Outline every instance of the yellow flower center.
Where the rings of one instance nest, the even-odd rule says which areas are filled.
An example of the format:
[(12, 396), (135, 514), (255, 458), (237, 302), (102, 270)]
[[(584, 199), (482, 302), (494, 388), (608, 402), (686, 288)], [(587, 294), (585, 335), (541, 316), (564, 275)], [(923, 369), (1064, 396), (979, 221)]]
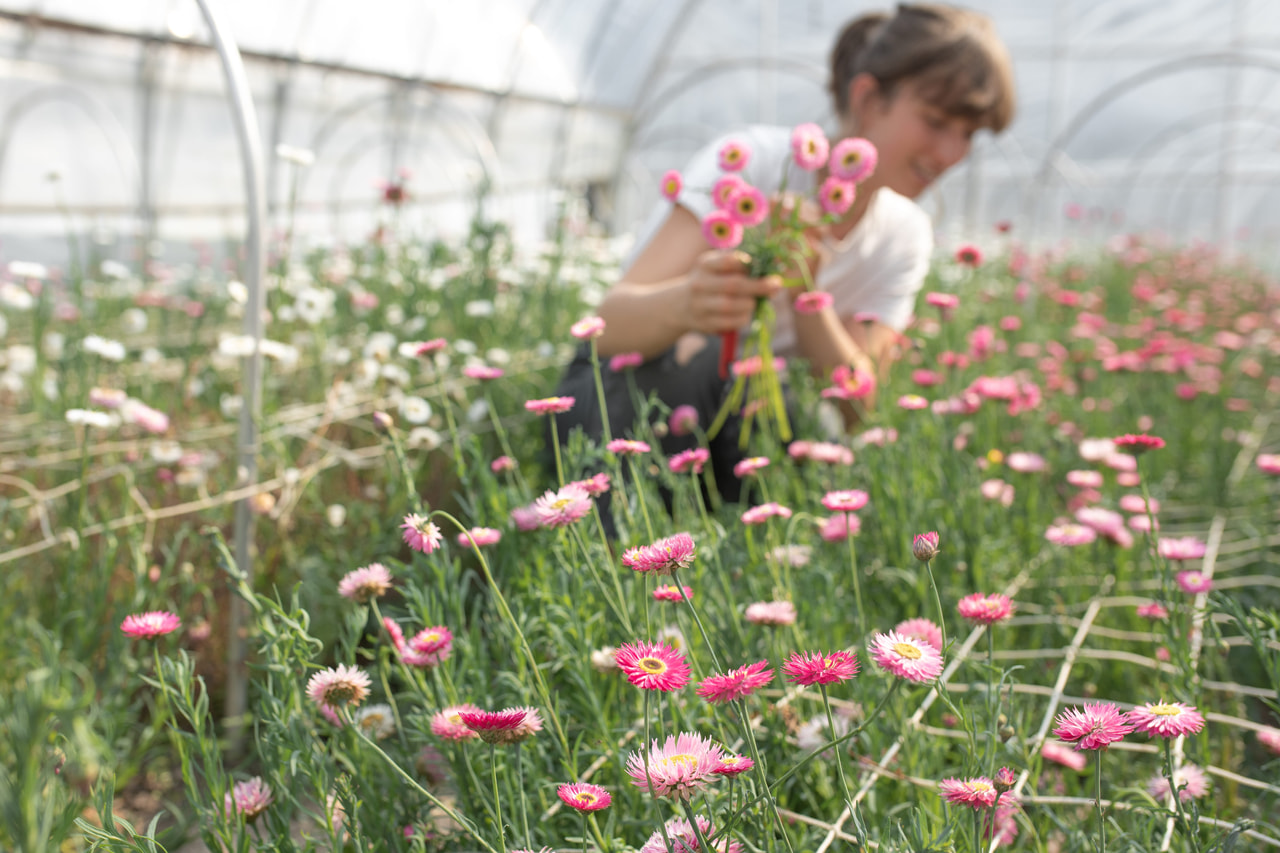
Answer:
[(638, 659), (637, 664), (641, 670), (649, 674), (660, 674), (665, 672), (668, 668), (666, 663), (658, 658), (648, 657)]
[(920, 649), (914, 645), (909, 643), (902, 642), (894, 644), (893, 649), (898, 655), (904, 658), (915, 660), (920, 659), (923, 655)]
[(571, 503), (571, 499), (567, 498), (561, 498), (551, 503), (551, 508), (556, 510), (563, 509)]
[(664, 759), (659, 763), (665, 768), (676, 767), (691, 770), (696, 768), (698, 762), (696, 757), (690, 754), (675, 754)]
[(432, 632), (424, 635), (424, 642), (437, 642), (442, 638), (438, 632)]
[(740, 756), (729, 756), (722, 758), (722, 764), (726, 765), (731, 767), (736, 765), (740, 760)]
[(992, 464), (1001, 464), (1004, 459), (1004, 455), (999, 449), (991, 449), (987, 454), (988, 461)]
[(599, 797), (590, 792), (582, 791), (577, 793), (573, 798), (577, 801), (588, 805), (596, 803)]
[(976, 791), (983, 792), (993, 790), (993, 786), (984, 781), (976, 780), (970, 783), (972, 789)]
[(1176, 705), (1161, 702), (1151, 707), (1149, 711), (1153, 714), (1164, 716), (1175, 716), (1181, 713), (1182, 709)]

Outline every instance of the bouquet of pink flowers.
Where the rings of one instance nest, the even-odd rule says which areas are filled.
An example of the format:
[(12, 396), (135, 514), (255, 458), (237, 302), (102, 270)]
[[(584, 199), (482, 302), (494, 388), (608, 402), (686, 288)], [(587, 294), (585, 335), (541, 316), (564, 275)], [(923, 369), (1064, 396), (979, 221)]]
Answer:
[[(739, 175), (751, 157), (748, 146), (730, 140), (719, 152), (719, 165), (724, 174), (710, 190), (716, 208), (702, 219), (702, 231), (708, 243), (715, 249), (740, 249), (748, 256), (747, 273), (753, 277), (780, 276), (786, 286), (812, 291), (814, 286), (808, 261), (814, 252), (804, 232), (818, 224), (835, 222), (851, 208), (856, 195), (856, 186), (872, 174), (878, 157), (875, 147), (866, 139), (846, 137), (831, 147), (821, 128), (809, 122), (792, 130), (792, 160), (785, 165), (778, 195), (771, 199)], [(756, 419), (763, 418), (765, 427), (772, 423), (782, 441), (790, 441), (791, 433), (771, 343), (775, 312), (769, 299), (759, 298), (738, 359), (738, 329), (723, 333), (719, 370), (722, 379), (732, 370), (735, 379), (726, 402), (707, 433), (714, 437), (732, 411), (742, 411), (741, 445), (746, 446)], [(813, 173), (826, 167), (827, 176), (816, 189), (816, 200), (787, 192), (787, 171), (792, 163), (801, 170)], [(683, 188), (680, 174), (673, 171), (663, 176), (663, 196), (676, 203)], [(830, 302), (802, 295), (796, 298), (796, 310), (822, 310)], [(814, 200), (822, 215), (816, 219), (810, 212)]]

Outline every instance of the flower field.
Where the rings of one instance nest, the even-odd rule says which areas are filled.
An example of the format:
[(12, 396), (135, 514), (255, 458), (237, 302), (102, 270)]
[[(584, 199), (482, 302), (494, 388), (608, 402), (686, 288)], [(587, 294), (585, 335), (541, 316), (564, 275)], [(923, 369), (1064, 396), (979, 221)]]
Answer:
[[(851, 397), (841, 384), (787, 364), (794, 442), (755, 432), (740, 502), (724, 501), (704, 459), (705, 428), (648, 400), (632, 433), (543, 450), (551, 418), (578, 401), (548, 398), (573, 345), (592, 336), (591, 307), (617, 272), (617, 247), (569, 234), (535, 252), (517, 252), (502, 227), (480, 222), (459, 246), (382, 238), (276, 265), (268, 305), (258, 484), (237, 480), (236, 422), (242, 406), (244, 288), (206, 263), (138, 278), (94, 259), (62, 276), (15, 264), (0, 289), (5, 331), (0, 393), (9, 414), (0, 428), (1, 620), (13, 630), (0, 670), (0, 849), (242, 850), (679, 851), (1263, 850), (1280, 847), (1280, 337), (1280, 292), (1268, 277), (1208, 252), (1117, 240), (1103, 253), (1028, 253), (1012, 243), (936, 263), (893, 371), (853, 401), (863, 427), (846, 436), (829, 397)], [(248, 655), (248, 714), (232, 719), (223, 710), (238, 681), (230, 614), (239, 608)], [(232, 558), (233, 501), (252, 508), (252, 566)], [(658, 443), (670, 430), (690, 432), (692, 449), (666, 459)]]

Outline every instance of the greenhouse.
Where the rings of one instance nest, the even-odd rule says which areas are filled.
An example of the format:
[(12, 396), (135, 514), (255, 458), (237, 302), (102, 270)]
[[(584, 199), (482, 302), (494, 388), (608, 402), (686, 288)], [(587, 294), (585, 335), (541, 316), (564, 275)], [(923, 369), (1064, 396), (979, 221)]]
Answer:
[(960, 6), (832, 0), (367, 0), (0, 0), (0, 624), (0, 851), (641, 851), (1219, 851), (1280, 849), (1280, 5), (1266, 0), (973, 0)]

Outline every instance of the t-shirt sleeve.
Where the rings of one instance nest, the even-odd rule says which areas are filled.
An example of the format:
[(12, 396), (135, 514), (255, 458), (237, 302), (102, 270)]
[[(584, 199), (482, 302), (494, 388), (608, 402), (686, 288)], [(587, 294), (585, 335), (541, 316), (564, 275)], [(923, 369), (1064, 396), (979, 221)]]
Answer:
[(899, 332), (905, 329), (912, 316), (916, 299), (929, 269), (933, 248), (932, 226), (928, 217), (912, 205), (888, 223), (888, 230), (876, 253), (879, 257), (867, 272), (867, 278), (861, 291), (858, 306), (848, 306), (849, 311), (841, 310), (843, 306), (836, 306), (840, 313), (868, 312), (877, 316), (881, 322)]

